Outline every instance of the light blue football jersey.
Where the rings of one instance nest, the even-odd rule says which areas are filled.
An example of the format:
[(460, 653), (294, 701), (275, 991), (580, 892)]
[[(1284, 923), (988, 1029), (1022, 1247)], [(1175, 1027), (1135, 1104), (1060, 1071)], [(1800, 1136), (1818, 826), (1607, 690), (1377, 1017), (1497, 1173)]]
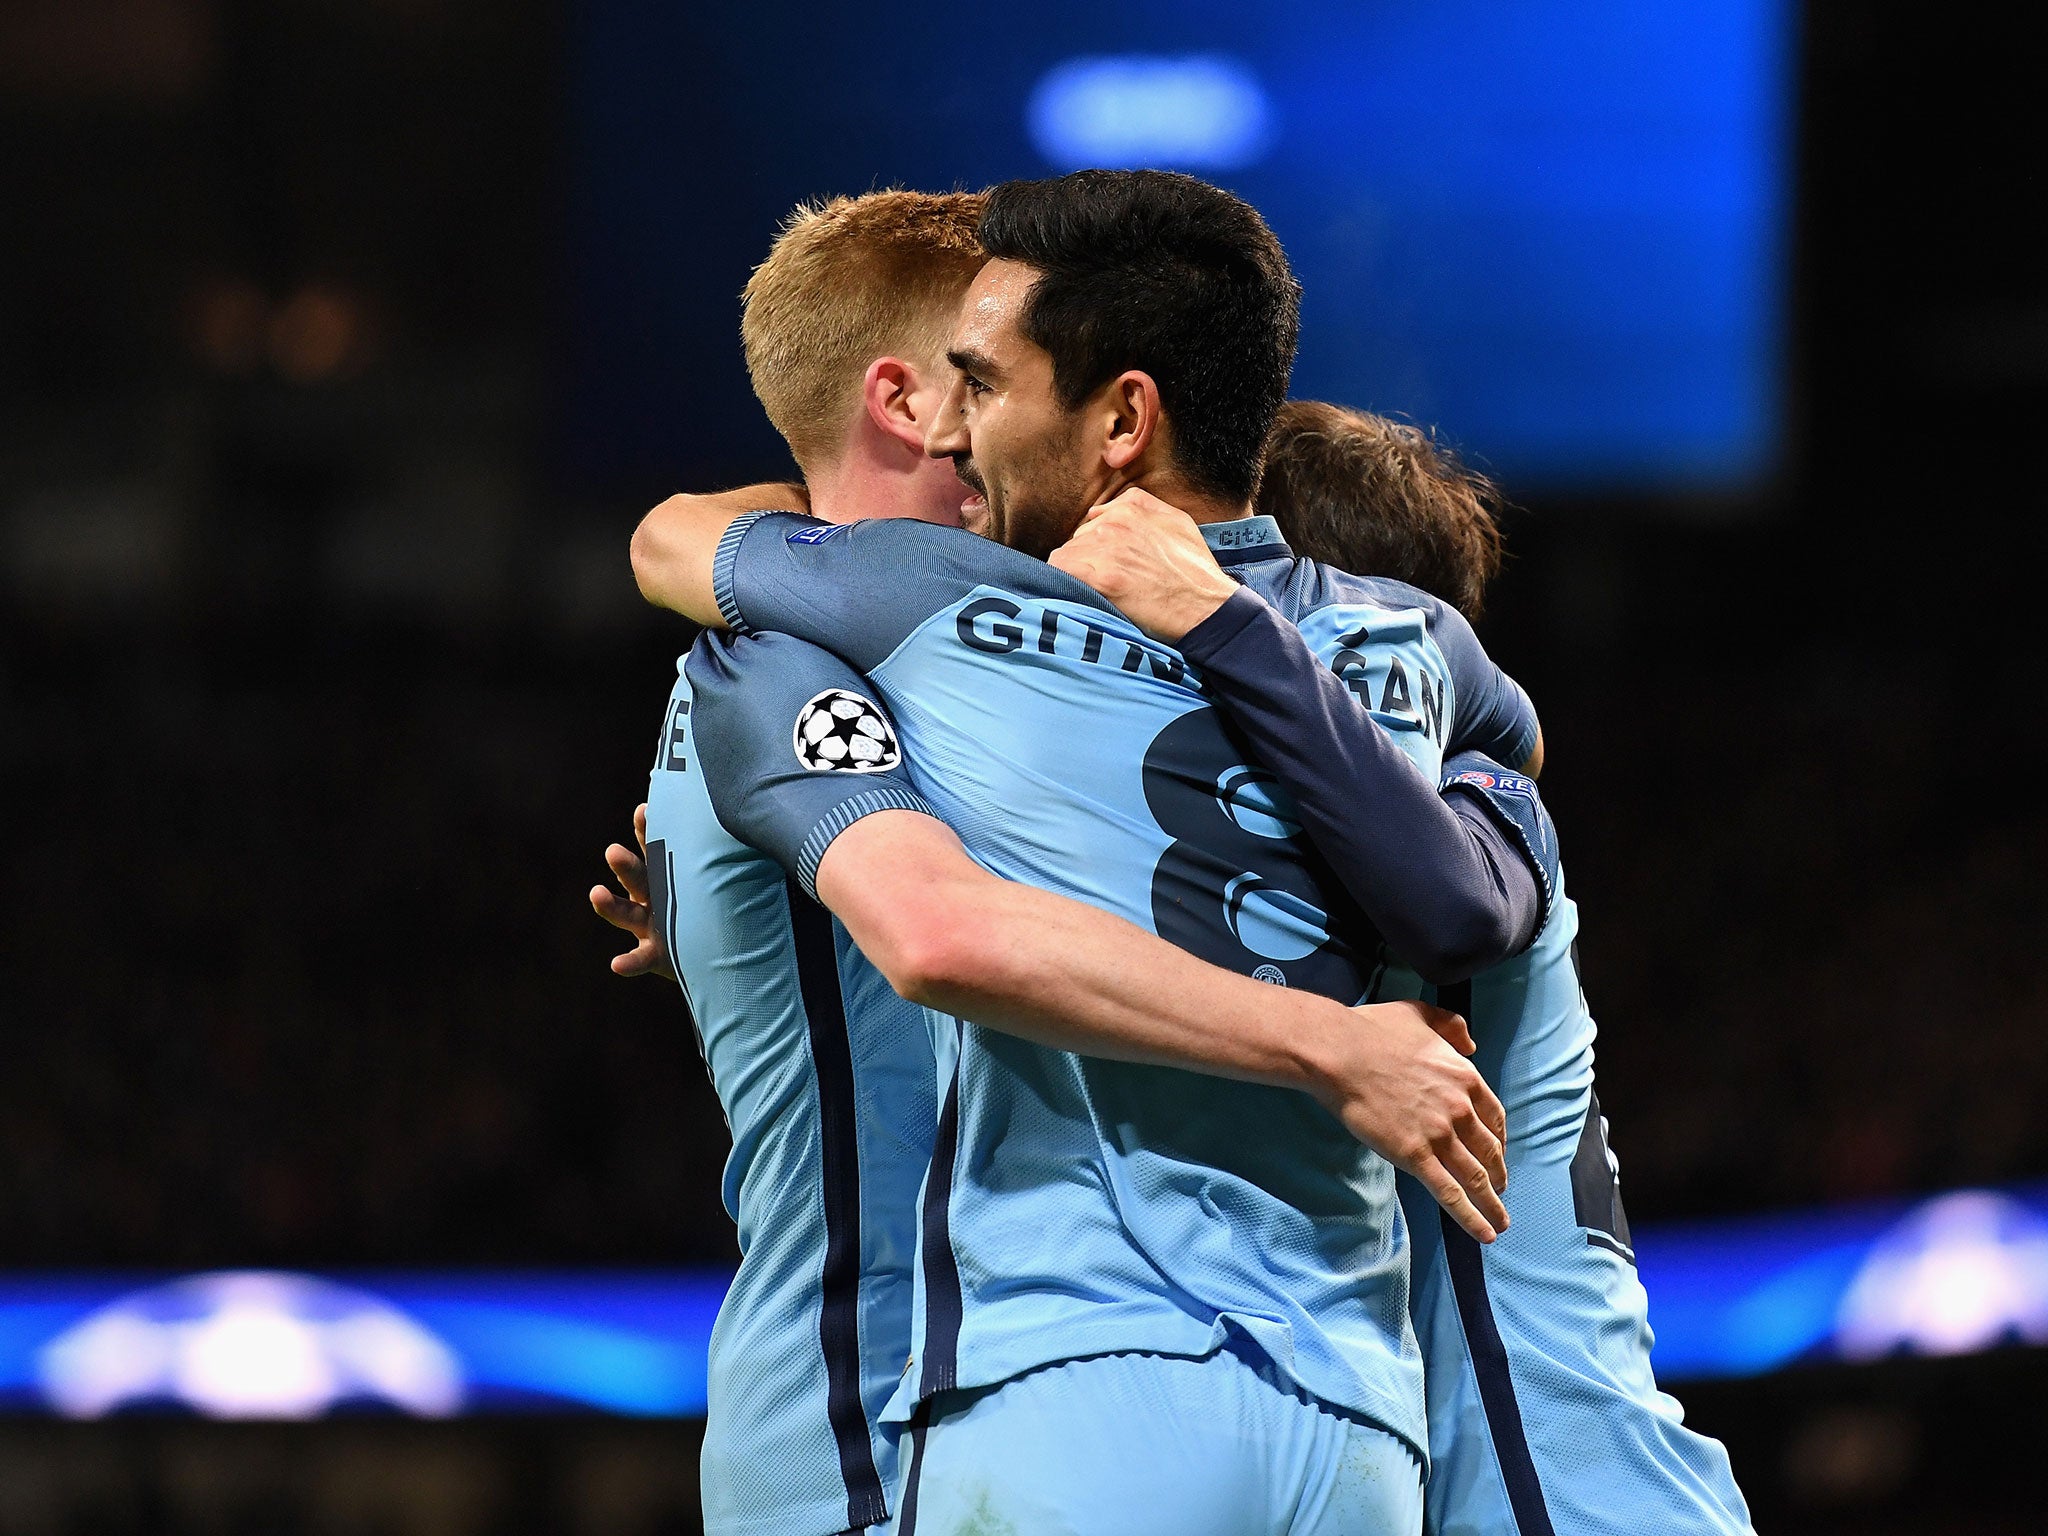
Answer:
[(734, 1137), (722, 1187), (743, 1256), (712, 1333), (702, 1475), (705, 1528), (715, 1536), (823, 1536), (885, 1520), (896, 1479), (895, 1435), (878, 1420), (910, 1349), (916, 1200), (935, 1132), (934, 1062), (923, 1010), (898, 998), (809, 891), (818, 860), (838, 833), (877, 809), (928, 810), (903, 768), (901, 745), (869, 687), (834, 656), (783, 635), (743, 639), (706, 635), (680, 664), (648, 790), (648, 848), (653, 904), (693, 1015), (702, 1051)]
[[(1555, 831), (1532, 781), (1476, 754), (1461, 754), (1447, 764), (1445, 788), (1477, 797), (1529, 859), (1545, 903), (1537, 935), (1526, 952), (1462, 984), (1434, 989), (1435, 1001), (1466, 1016), (1479, 1049), (1475, 1062), (1506, 1108), (1509, 1229), (1483, 1249), (1445, 1216), (1421, 1184), (1402, 1175), (1400, 1195), (1413, 1223), (1413, 1316), (1426, 1361), (1431, 1465), (1426, 1504), (1429, 1536), (1665, 1536), (1735, 1536), (1752, 1528), (1723, 1447), (1683, 1427), (1681, 1406), (1655, 1386), (1647, 1309), (1594, 1083), (1595, 1028), (1577, 973), (1578, 912), (1565, 893)], [(1388, 995), (1429, 995), (1411, 972), (1386, 977)]]
[[(888, 1416), (906, 1420), (921, 1399), (957, 1387), (987, 1386), (1053, 1361), (1124, 1350), (1204, 1356), (1240, 1330), (1304, 1390), (1426, 1447), (1419, 1359), (1408, 1316), (1406, 1235), (1391, 1171), (1305, 1094), (1050, 1051), (952, 1018), (935, 1035), (942, 1097), (931, 1171), (922, 1196), (914, 1361)], [(1179, 654), (1146, 638), (1090, 588), (1042, 563), (962, 532), (895, 520), (839, 526), (769, 512), (736, 522), (713, 562), (718, 605), (735, 631), (782, 630), (832, 648), (873, 682), (902, 732), (914, 783), (986, 868), (1116, 913), (1225, 968), (1352, 1002), (1365, 995), (1378, 950), (1361, 917), (1331, 894), (1271, 778), (1247, 765)], [(1363, 611), (1325, 620), (1361, 675), (1383, 685), (1398, 672), (1409, 708), (1386, 720), (1433, 782), (1443, 753), (1503, 692), (1483, 652), (1431, 626), (1443, 607), (1396, 583), (1336, 585), (1279, 557), (1271, 520), (1251, 519), (1211, 533), (1232, 555), (1249, 553), (1304, 628), (1347, 601)]]

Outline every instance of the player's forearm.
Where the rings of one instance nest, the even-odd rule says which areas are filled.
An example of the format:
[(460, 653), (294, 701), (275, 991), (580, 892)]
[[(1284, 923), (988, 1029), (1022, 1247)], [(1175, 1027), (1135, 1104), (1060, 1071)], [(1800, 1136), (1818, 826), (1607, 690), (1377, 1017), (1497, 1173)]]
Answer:
[(642, 519), (631, 540), (631, 564), (640, 592), (647, 601), (710, 627), (726, 628), (713, 591), (713, 561), (718, 543), (732, 522), (747, 512), (764, 508), (808, 510), (808, 498), (800, 484), (762, 484), (709, 495), (678, 494), (659, 504)]
[(1127, 1062), (1178, 1067), (1247, 1081), (1318, 1091), (1328, 1080), (1321, 1068), (1328, 1031), (1356, 1024), (1340, 1005), (1318, 996), (1271, 986), (1213, 967), (1108, 913), (1024, 885), (993, 880), (962, 906), (945, 961), (925, 976), (920, 1002), (1051, 1048)]
[(1496, 1192), (1505, 1187), (1504, 1112), (1475, 1069), (1458, 1055), (1474, 1048), (1464, 1021), (1407, 1002), (1348, 1009), (1320, 996), (1267, 985), (1212, 967), (1100, 909), (996, 877), (974, 864), (950, 829), (934, 816), (901, 808), (871, 812), (842, 831), (818, 861), (814, 889), (903, 996), (1054, 1049), (1307, 1091), (1362, 1142), (1420, 1179), (1474, 1238), (1489, 1242), (1508, 1219)]
[(841, 835), (818, 866), (816, 888), (862, 950), (904, 997), (1055, 1049), (1144, 1064), (1167, 1065), (1321, 1093), (1328, 1087), (1335, 1032), (1358, 1027), (1351, 1012), (1322, 997), (1267, 985), (1206, 964), (1118, 917), (1079, 902), (994, 876), (971, 861), (943, 822), (909, 813), (888, 812), (866, 818)]

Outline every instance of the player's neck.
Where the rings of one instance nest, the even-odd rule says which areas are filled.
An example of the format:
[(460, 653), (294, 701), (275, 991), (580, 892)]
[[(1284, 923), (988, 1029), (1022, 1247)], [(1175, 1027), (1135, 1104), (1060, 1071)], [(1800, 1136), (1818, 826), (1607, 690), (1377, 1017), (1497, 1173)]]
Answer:
[(1132, 486), (1142, 489), (1186, 513), (1196, 522), (1201, 524), (1239, 520), (1252, 515), (1253, 508), (1249, 502), (1234, 502), (1197, 489), (1172, 469), (1161, 469), (1125, 479), (1100, 500), (1108, 500), (1122, 490)]
[(813, 515), (827, 521), (843, 523), (872, 518), (902, 515), (916, 487), (916, 476), (924, 466), (923, 455), (883, 432), (855, 430), (845, 451), (833, 463), (805, 472)]

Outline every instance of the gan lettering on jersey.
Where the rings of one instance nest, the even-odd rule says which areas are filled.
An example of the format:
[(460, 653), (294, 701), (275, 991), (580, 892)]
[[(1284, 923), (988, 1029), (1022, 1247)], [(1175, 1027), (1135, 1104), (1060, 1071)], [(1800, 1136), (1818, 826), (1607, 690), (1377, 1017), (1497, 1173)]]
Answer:
[(1449, 664), (1430, 630), (1426, 614), (1420, 609), (1388, 609), (1357, 603), (1329, 605), (1303, 616), (1299, 629), (1313, 652), (1333, 670), (1394, 740), (1433, 779), (1457, 709)]
[[(1398, 656), (1392, 657), (1376, 680), (1367, 657), (1354, 648), (1367, 642), (1367, 632), (1360, 630), (1339, 639), (1340, 648), (1328, 661), (1331, 668), (1367, 709), (1413, 721), (1440, 746), (1445, 736), (1445, 678), (1419, 670), (1412, 681), (1407, 668)], [(1378, 693), (1377, 703), (1374, 696), (1376, 681)]]
[(900, 747), (890, 723), (873, 702), (851, 691), (830, 689), (813, 696), (799, 711), (792, 733), (793, 750), (800, 764), (809, 771), (881, 772), (897, 767), (902, 761)]

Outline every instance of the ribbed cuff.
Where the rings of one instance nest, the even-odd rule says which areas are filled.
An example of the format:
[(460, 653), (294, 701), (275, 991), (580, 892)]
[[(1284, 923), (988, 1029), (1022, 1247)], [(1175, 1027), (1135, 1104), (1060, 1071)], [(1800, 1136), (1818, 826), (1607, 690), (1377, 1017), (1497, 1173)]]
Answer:
[(1556, 905), (1555, 849), (1542, 847), (1544, 822), (1539, 819), (1533, 824), (1525, 824), (1519, 816), (1511, 813), (1490, 793), (1473, 784), (1463, 784), (1454, 776), (1442, 785), (1440, 794), (1458, 790), (1479, 804), (1491, 823), (1511, 840), (1534, 876), (1538, 888), (1539, 904), (1538, 920), (1532, 933), (1531, 946), (1548, 924)]
[(817, 822), (800, 845), (796, 872), (800, 885), (806, 894), (816, 900), (815, 880), (818, 866), (824, 854), (838, 836), (866, 816), (885, 810), (906, 810), (937, 817), (937, 813), (925, 799), (913, 791), (895, 784), (883, 784), (840, 803)]
[(715, 548), (712, 569), (714, 597), (720, 613), (727, 626), (735, 633), (748, 633), (749, 629), (741, 613), (733, 591), (733, 573), (740, 545), (746, 534), (757, 521), (771, 514), (771, 508), (744, 513), (729, 525)]

